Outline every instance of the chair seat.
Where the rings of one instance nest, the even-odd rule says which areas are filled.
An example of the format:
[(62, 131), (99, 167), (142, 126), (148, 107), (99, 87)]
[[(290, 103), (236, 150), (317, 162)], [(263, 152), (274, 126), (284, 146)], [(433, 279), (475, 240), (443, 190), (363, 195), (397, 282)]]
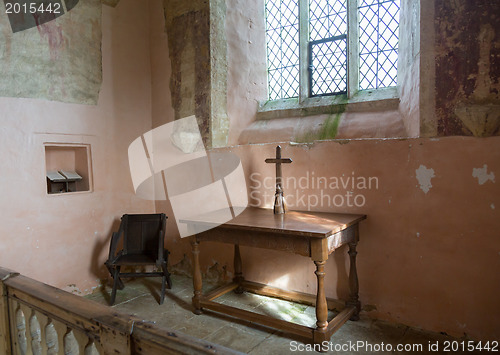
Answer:
[(151, 255), (137, 254), (125, 254), (127, 255), (122, 255), (117, 258), (112, 264), (115, 265), (147, 265), (156, 264), (156, 257), (150, 256)]

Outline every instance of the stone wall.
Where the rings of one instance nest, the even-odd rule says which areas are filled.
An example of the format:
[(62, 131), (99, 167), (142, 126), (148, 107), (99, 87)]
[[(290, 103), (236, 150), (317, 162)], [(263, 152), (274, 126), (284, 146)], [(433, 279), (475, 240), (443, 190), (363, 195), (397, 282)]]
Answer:
[(483, 0), (463, 0), (459, 1), (435, 1), (435, 60), (436, 113), (438, 136), (462, 135), (484, 137), (496, 135), (500, 135), (500, 30), (498, 24), (500, 20), (500, 5), (499, 1)]
[(206, 147), (227, 145), (228, 125), (226, 108), (227, 80), (227, 53), (225, 37), (225, 14), (226, 10), (224, 1), (210, 1), (200, 0), (194, 1), (164, 0), (165, 23), (168, 36), (169, 53), (173, 74), (171, 78), (170, 89), (176, 119), (196, 115), (201, 133)]

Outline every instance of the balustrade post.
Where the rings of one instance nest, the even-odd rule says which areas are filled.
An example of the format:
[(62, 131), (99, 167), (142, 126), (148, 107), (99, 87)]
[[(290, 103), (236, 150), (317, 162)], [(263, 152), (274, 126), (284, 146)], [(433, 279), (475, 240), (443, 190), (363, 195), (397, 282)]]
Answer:
[(4, 283), (2, 279), (0, 279), (0, 354), (5, 354), (10, 355), (12, 354), (10, 325), (9, 318), (9, 311), (8, 298), (7, 287)]

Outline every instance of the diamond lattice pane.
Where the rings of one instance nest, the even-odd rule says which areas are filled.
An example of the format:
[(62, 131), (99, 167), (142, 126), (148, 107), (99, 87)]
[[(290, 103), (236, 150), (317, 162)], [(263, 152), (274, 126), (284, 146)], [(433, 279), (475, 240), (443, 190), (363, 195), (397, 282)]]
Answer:
[(310, 25), (309, 32), (311, 41), (319, 40), (335, 36), (346, 34), (347, 28), (347, 7), (346, 0), (310, 0), (309, 9), (309, 21)]
[(399, 28), (399, 18), (400, 0), (358, 0), (359, 22), (360, 66), (359, 76), (360, 82), (360, 90), (373, 89), (397, 85), (397, 71)]
[(347, 39), (345, 38), (316, 44), (312, 44), (311, 53), (311, 62), (312, 66), (311, 79), (311, 95), (315, 96), (333, 94), (345, 93), (347, 89)]
[[(311, 96), (334, 94), (346, 92), (347, 82), (347, 42), (346, 38), (347, 30), (347, 0), (310, 0), (309, 7), (309, 34), (311, 49), (311, 73)], [(332, 37), (345, 36), (341, 38), (334, 38)]]
[(299, 27), (298, 10), (299, 12), (298, 0), (266, 0), (266, 31), (267, 47), (269, 100), (273, 100), (285, 98), (297, 97), (299, 90)]

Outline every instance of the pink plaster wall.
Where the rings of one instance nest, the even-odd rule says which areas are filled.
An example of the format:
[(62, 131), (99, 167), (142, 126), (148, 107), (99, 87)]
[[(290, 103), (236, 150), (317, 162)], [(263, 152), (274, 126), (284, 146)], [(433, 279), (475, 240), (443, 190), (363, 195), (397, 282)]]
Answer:
[[(131, 0), (122, 0), (116, 8), (103, 7), (102, 24), (103, 81), (98, 104), (94, 106), (62, 103), (31, 99), (0, 98), (0, 144), (1, 150), (0, 199), (1, 230), (0, 243), (0, 265), (13, 269), (37, 280), (77, 293), (87, 293), (107, 276), (103, 266), (109, 246), (111, 231), (117, 229), (119, 217), (124, 213), (154, 212), (154, 204), (135, 197), (129, 171), (127, 153), (128, 145), (138, 136), (151, 128), (151, 82), (149, 44), (148, 4)], [(46, 142), (91, 144), (94, 185), (94, 192), (69, 195), (48, 196), (46, 192), (44, 146)]]
[[(152, 94), (151, 99), (152, 111), (151, 116), (153, 127), (158, 127), (175, 119), (175, 113), (172, 104), (172, 100), (170, 87), (171, 69), (171, 61), (169, 56), (168, 37), (165, 27), (165, 19), (163, 13), (163, 4), (162, 0), (149, 0), (150, 40), (150, 59), (152, 74), (151, 80)], [(164, 213), (168, 215), (165, 247), (172, 252), (169, 258), (169, 264), (173, 265), (177, 264), (190, 256), (190, 246), (187, 240), (181, 240), (177, 228), (173, 219), (173, 212), (169, 201), (155, 201), (155, 205), (156, 211)]]

